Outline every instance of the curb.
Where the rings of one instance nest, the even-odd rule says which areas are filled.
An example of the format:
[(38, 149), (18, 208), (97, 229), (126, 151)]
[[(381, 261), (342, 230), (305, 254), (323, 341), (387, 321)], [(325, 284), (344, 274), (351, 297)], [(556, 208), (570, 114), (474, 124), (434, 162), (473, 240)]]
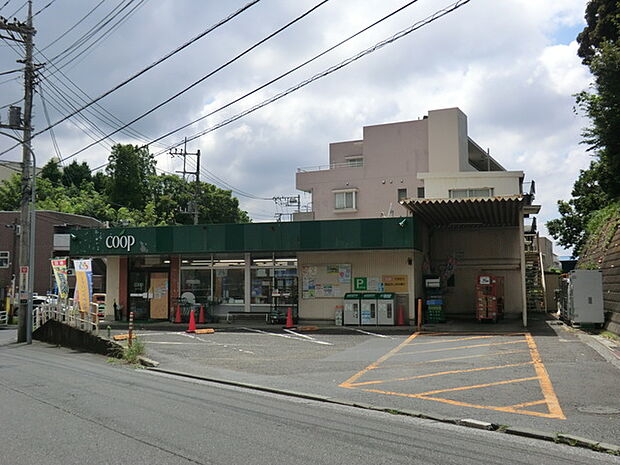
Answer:
[(429, 414), (411, 410), (396, 409), (357, 402), (348, 401), (331, 397), (292, 391), (233, 381), (195, 375), (156, 367), (158, 363), (154, 366), (147, 366), (146, 370), (180, 377), (209, 382), (298, 398), (368, 410), (375, 411), (424, 419), (471, 428), (513, 435), (585, 448), (614, 455), (620, 455), (620, 446), (592, 440), (573, 435), (561, 433), (550, 433), (526, 427), (514, 427), (496, 424), (474, 419), (459, 419)]

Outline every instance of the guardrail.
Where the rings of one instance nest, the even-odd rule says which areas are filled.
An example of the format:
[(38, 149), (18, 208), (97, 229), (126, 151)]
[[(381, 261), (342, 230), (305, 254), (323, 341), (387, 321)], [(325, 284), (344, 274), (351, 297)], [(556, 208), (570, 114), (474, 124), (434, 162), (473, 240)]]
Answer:
[(34, 309), (33, 322), (33, 328), (35, 330), (50, 320), (54, 320), (81, 330), (89, 332), (98, 335), (99, 329), (98, 304), (90, 302), (88, 313), (80, 311), (78, 305), (71, 298), (66, 301), (48, 302), (42, 304)]

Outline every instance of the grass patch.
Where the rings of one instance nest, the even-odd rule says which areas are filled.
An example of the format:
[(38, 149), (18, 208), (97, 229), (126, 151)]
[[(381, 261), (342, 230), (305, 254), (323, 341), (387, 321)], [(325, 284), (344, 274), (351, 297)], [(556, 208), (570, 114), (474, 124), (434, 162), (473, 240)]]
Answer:
[(145, 346), (143, 342), (138, 338), (134, 338), (132, 341), (132, 345), (124, 348), (123, 357), (124, 361), (130, 364), (139, 364), (139, 357), (145, 355)]
[(620, 336), (617, 335), (609, 331), (605, 330), (602, 331), (598, 334), (603, 337), (611, 340), (615, 342), (620, 342)]

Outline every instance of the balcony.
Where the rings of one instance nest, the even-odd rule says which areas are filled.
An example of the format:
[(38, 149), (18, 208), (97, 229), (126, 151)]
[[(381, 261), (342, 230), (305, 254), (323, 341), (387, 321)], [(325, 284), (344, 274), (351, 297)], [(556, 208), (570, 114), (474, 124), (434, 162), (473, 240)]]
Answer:
[(297, 168), (297, 173), (302, 173), (324, 171), (337, 169), (344, 168), (359, 168), (364, 166), (363, 159), (361, 158), (353, 158), (355, 159), (348, 160), (344, 162), (332, 163), (327, 165), (323, 165)]

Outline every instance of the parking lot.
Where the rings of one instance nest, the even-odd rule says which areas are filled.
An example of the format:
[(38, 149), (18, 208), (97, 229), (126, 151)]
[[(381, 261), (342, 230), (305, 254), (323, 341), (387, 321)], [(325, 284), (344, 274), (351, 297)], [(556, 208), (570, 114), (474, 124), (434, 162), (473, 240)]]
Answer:
[(566, 432), (617, 444), (620, 433), (620, 399), (617, 395), (617, 387), (620, 383), (620, 370), (585, 342), (581, 333), (563, 325), (555, 326), (541, 320), (531, 325), (528, 331), (481, 331), (457, 332), (429, 331), (420, 333), (366, 328), (324, 328), (314, 331), (292, 331), (273, 326), (256, 327), (227, 325), (210, 334), (188, 334), (183, 331), (138, 331), (151, 357), (161, 363), (160, 368), (217, 380), (225, 380), (397, 409), (411, 410), (453, 418), (473, 418), (502, 425), (525, 426), (551, 432)]

